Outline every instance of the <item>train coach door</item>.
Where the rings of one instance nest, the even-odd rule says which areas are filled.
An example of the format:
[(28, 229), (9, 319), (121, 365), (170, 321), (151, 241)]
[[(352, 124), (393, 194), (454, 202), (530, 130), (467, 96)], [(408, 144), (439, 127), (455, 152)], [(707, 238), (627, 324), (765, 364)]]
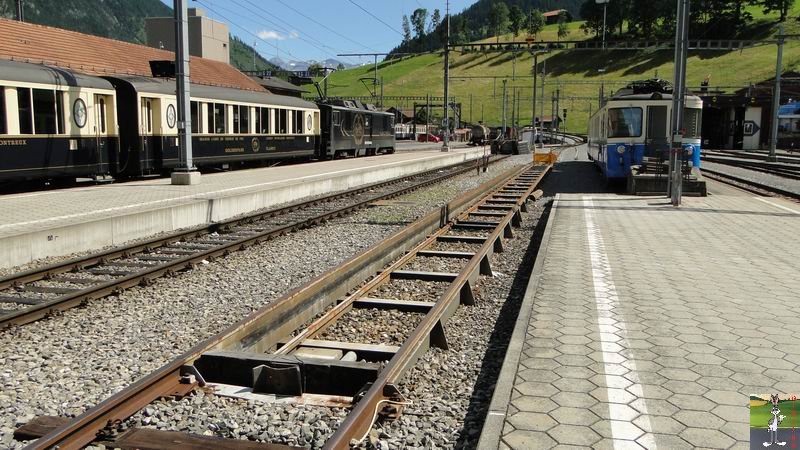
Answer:
[(668, 128), (669, 120), (667, 112), (667, 106), (648, 106), (647, 111), (646, 142), (645, 156), (663, 158), (668, 155), (669, 148), (668, 133)]
[(96, 148), (98, 156), (98, 164), (103, 165), (109, 162), (106, 157), (107, 153), (108, 116), (107, 111), (107, 96), (101, 95), (94, 95), (95, 125), (94, 129), (96, 142)]
[(152, 168), (153, 160), (153, 119), (153, 108), (152, 99), (148, 98), (142, 98), (140, 110), (140, 128), (141, 152), (139, 159), (143, 169), (147, 170)]

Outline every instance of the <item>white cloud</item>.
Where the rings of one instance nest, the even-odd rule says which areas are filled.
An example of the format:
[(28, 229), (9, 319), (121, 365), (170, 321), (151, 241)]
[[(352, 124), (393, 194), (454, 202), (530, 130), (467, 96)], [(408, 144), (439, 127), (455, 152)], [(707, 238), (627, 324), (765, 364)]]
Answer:
[(299, 33), (295, 31), (291, 31), (288, 35), (283, 34), (277, 31), (271, 30), (263, 30), (257, 33), (258, 37), (264, 40), (277, 40), (282, 41), (288, 39), (295, 39), (299, 37)]
[(284, 40), (287, 38), (280, 33), (276, 31), (270, 30), (263, 30), (258, 33), (258, 37), (264, 40)]

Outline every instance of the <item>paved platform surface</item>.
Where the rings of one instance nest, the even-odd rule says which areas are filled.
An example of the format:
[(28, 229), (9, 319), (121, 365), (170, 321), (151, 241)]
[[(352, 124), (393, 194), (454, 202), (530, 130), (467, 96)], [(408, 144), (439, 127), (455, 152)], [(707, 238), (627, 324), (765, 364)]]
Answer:
[(667, 205), (665, 199), (607, 194), (559, 194), (545, 233), (546, 251), (538, 257), (481, 438), (481, 449), (592, 448), (749, 448), (749, 394), (800, 394), (800, 259), (800, 205), (779, 199), (756, 198), (731, 189), (714, 189), (708, 198), (685, 198), (680, 210)]
[(455, 149), (450, 152), (435, 150), (424, 150), (371, 157), (339, 160), (202, 175), (202, 184), (191, 186), (173, 186), (167, 178), (108, 185), (0, 196), (0, 268), (21, 264), (43, 257), (62, 255), (114, 245), (159, 233), (226, 219), (241, 214), (314, 195), (318, 195), (385, 180), (457, 163), (478, 157), (483, 152), (476, 149)]

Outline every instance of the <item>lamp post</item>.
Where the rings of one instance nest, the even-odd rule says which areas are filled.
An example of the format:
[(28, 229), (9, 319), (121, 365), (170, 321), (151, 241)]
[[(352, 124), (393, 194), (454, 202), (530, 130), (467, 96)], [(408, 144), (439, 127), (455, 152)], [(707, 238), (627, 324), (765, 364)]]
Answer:
[(602, 41), (602, 48), (605, 49), (606, 47), (606, 27), (607, 9), (607, 5), (611, 0), (595, 0), (596, 4), (603, 4), (603, 18)]
[(690, 7), (689, 0), (677, 0), (677, 13), (675, 47), (675, 65), (672, 110), (672, 139), (670, 157), (669, 195), (673, 206), (680, 206), (682, 193), (682, 168), (683, 154), (684, 116), (686, 81), (686, 68), (688, 52), (688, 41), (689, 11)]
[(444, 107), (444, 135), (443, 144), (441, 151), (446, 152), (450, 151), (449, 142), (450, 133), (449, 120), (449, 50), (450, 24), (449, 7), (449, 0), (446, 1), (446, 22), (445, 26), (446, 34), (445, 40), (444, 69), (444, 99), (443, 103)]

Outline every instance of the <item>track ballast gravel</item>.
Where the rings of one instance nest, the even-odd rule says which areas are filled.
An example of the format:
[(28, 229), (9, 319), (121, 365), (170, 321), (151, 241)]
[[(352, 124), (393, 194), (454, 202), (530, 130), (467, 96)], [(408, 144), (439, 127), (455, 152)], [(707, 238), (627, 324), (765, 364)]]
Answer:
[(281, 237), (168, 278), (160, 278), (147, 287), (130, 289), (117, 296), (108, 297), (44, 320), (0, 332), (0, 448), (24, 446), (12, 438), (14, 428), (38, 415), (77, 415), (209, 337), (290, 290), (386, 237), (447, 201), (512, 167), (527, 163), (530, 155), (507, 159), (491, 166), (489, 172), (477, 177), (473, 172), (398, 198), (398, 204), (367, 209), (350, 216)]

